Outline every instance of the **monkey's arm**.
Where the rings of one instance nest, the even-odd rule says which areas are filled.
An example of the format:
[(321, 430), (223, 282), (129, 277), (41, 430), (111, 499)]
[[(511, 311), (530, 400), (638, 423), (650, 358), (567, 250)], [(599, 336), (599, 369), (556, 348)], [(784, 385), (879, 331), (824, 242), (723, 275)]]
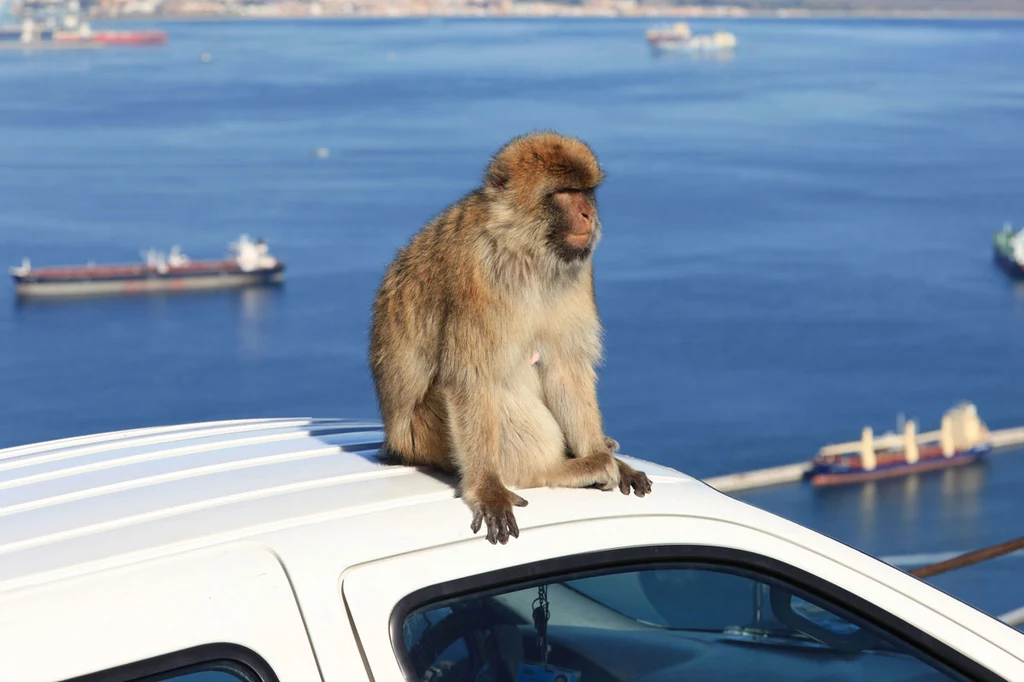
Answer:
[(611, 452), (603, 433), (603, 425), (596, 394), (596, 372), (592, 363), (586, 358), (554, 348), (548, 348), (538, 364), (546, 402), (555, 419), (561, 428), (569, 448), (575, 457), (585, 457), (601, 452)]
[(540, 358), (537, 366), (541, 377), (546, 404), (561, 428), (569, 448), (575, 457), (585, 457), (612, 450), (606, 444), (596, 390), (597, 377), (596, 366), (602, 357), (601, 330), (591, 284), (592, 280), (588, 277), (558, 301), (540, 335)]
[(500, 479), (501, 399), (502, 390), (496, 374), (497, 363), (491, 345), (484, 342), (487, 334), (485, 318), (480, 318), (475, 328), (472, 322), (455, 320), (449, 324), (452, 334), (442, 355), (442, 393), (446, 403), (453, 456), (459, 469), (463, 499), (473, 512), (471, 528), (475, 534), (486, 521), (488, 542), (506, 544), (510, 537), (519, 537), (519, 530), (513, 512), (513, 506), (526, 507), (527, 501), (506, 488)]
[(603, 434), (596, 396), (596, 374), (592, 365), (562, 357), (561, 361), (556, 357), (549, 366), (540, 368), (548, 407), (561, 427), (567, 443), (575, 458), (564, 460), (559, 468), (548, 475), (546, 484), (571, 486), (596, 484), (606, 490), (616, 487), (626, 496), (632, 492), (641, 497), (652, 491), (651, 482), (643, 472), (636, 470), (613, 456), (619, 444)]
[(597, 482), (600, 488), (609, 489), (616, 486), (626, 495), (632, 489), (640, 497), (651, 490), (651, 483), (645, 475), (612, 456), (619, 444), (604, 434), (602, 417), (598, 403), (596, 387), (597, 379), (596, 366), (602, 355), (600, 322), (597, 314), (591, 275), (575, 292), (563, 299), (561, 307), (552, 318), (557, 322), (545, 329), (541, 341), (544, 346), (538, 366), (547, 405), (561, 428), (571, 453), (582, 461), (569, 460), (563, 466), (561, 475), (569, 485), (579, 480), (584, 468), (588, 476), (598, 469), (596, 460), (603, 461), (606, 480)]

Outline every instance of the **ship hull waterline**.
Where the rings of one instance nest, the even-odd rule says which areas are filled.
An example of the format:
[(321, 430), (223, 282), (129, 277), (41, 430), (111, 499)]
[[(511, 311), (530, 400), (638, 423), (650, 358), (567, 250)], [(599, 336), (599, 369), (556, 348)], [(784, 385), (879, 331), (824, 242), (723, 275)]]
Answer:
[(1024, 279), (1024, 268), (1014, 260), (1002, 249), (998, 245), (994, 249), (993, 258), (999, 267), (1012, 277), (1016, 279)]
[(810, 482), (816, 487), (821, 487), (872, 481), (963, 466), (978, 462), (992, 447), (982, 446), (958, 452), (950, 457), (940, 456), (925, 456), (911, 464), (904, 461), (882, 464), (870, 471), (859, 468), (841, 468), (837, 467), (830, 471), (828, 466), (817, 467), (809, 473)]
[(228, 272), (186, 276), (157, 276), (141, 278), (80, 280), (70, 281), (16, 281), (16, 295), (25, 298), (65, 298), (72, 297), (186, 292), (277, 285), (283, 283), (283, 268), (270, 271), (252, 272)]

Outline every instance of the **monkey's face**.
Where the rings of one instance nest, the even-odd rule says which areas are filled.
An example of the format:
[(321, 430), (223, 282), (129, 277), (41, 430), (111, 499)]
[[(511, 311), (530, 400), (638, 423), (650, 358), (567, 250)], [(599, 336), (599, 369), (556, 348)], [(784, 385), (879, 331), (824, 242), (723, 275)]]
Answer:
[(563, 190), (554, 192), (547, 196), (545, 209), (548, 217), (547, 241), (551, 249), (560, 259), (570, 262), (580, 261), (589, 257), (599, 237), (600, 229), (595, 196), (593, 188), (585, 190)]

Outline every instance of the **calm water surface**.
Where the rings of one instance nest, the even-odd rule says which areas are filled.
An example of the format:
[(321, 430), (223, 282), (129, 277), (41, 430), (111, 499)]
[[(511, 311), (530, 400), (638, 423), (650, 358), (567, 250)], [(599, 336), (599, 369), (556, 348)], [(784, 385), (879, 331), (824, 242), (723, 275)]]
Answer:
[[(629, 451), (702, 477), (805, 459), (826, 442), (855, 439), (864, 424), (888, 430), (901, 410), (930, 430), (956, 400), (972, 399), (991, 427), (1024, 424), (1020, 378), (1024, 369), (1024, 293), (990, 264), (989, 237), (1005, 221), (1024, 222), (1024, 22), (694, 21), (696, 30), (732, 29), (741, 43), (733, 59), (657, 58), (643, 44), (646, 23), (626, 20), (173, 23), (165, 49), (0, 55), (0, 189), (0, 262), (44, 264), (138, 260), (140, 248), (180, 245), (194, 258), (218, 256), (240, 232), (263, 236), (290, 267), (282, 290), (32, 304), (0, 303), (0, 446), (105, 430), (196, 420), (295, 415), (377, 417), (365, 356), (370, 300), (387, 261), (422, 223), (477, 184), (489, 154), (512, 135), (542, 126), (576, 134), (591, 142), (609, 172), (599, 197), (606, 237), (596, 253), (598, 301), (607, 331), (600, 395), (609, 432)], [(742, 497), (870, 552), (909, 562), (1018, 536), (1024, 457), (1007, 453), (980, 467), (833, 491), (788, 486)], [(1011, 557), (934, 582), (984, 608), (1000, 611), (1024, 604), (1020, 557)]]

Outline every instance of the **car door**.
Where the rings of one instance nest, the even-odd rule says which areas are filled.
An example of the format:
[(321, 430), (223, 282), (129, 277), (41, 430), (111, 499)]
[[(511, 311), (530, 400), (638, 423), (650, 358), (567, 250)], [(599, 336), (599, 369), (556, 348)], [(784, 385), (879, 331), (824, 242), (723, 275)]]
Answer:
[(893, 587), (910, 577), (886, 566), (876, 576), (832, 556), (841, 545), (822, 538), (820, 550), (741, 523), (694, 517), (639, 516), (588, 520), (532, 528), (507, 546), (495, 547), (481, 540), (465, 541), (356, 566), (342, 574), (342, 592), (371, 675), (376, 681), (412, 679), (577, 682), (628, 680), (819, 680), (869, 679), (873, 681), (1024, 680), (1023, 636), (995, 622), (997, 636), (986, 630), (986, 618), (940, 592)]
[(54, 682), (61, 679), (88, 682), (125, 682), (156, 677), (183, 682), (320, 682), (322, 678), (285, 568), (271, 550), (254, 543), (200, 550), (75, 577), (0, 596), (0, 679), (4, 682)]

